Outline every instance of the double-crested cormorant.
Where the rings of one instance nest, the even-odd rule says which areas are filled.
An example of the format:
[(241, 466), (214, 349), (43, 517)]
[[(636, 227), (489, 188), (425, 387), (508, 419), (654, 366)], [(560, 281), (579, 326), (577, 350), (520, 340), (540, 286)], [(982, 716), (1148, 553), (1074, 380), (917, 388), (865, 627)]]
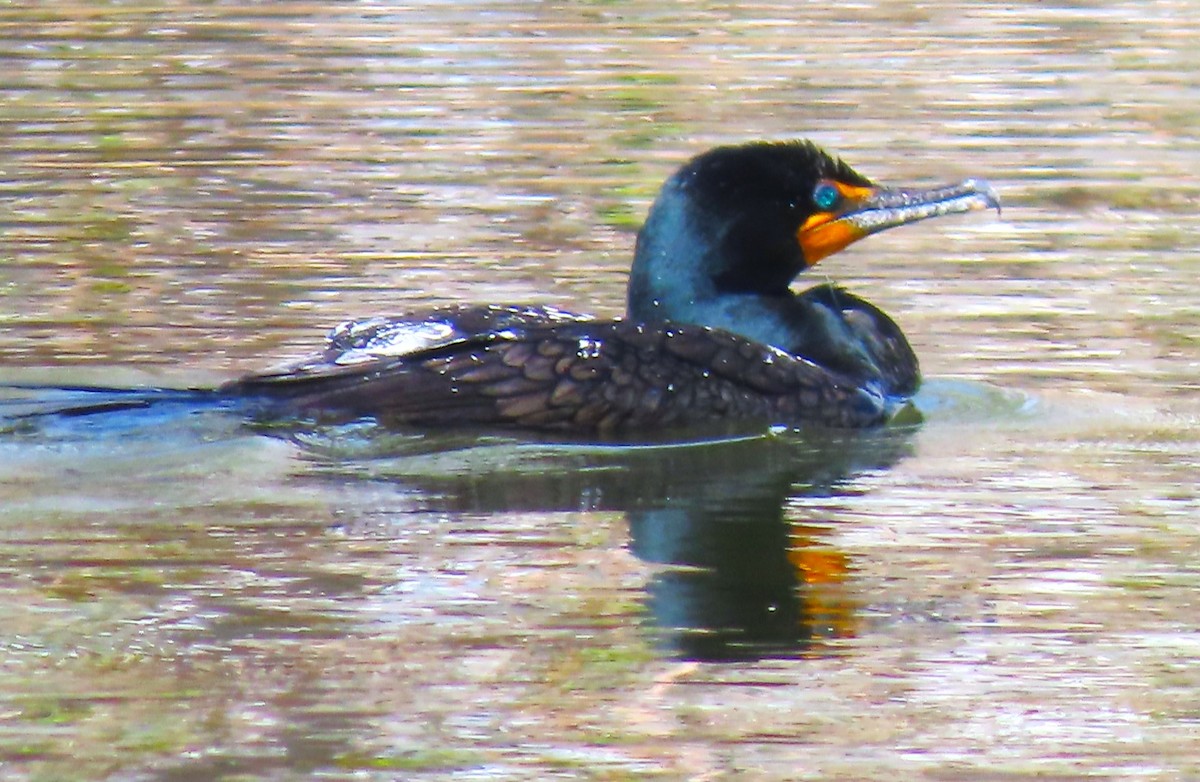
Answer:
[[(638, 235), (624, 320), (596, 320), (547, 307), (461, 306), (346, 322), (333, 329), (320, 352), (274, 369), (244, 377), (210, 392), (219, 399), (251, 402), (257, 415), (342, 420), (371, 416), (382, 423), (428, 427), (457, 425), (512, 428), (605, 436), (710, 424), (866, 426), (881, 424), (919, 387), (918, 361), (899, 327), (877, 307), (829, 283), (794, 294), (788, 286), (800, 272), (866, 235), (925, 218), (999, 206), (995, 192), (980, 179), (923, 191), (880, 187), (809, 142), (756, 142), (716, 148), (690, 160), (664, 183)], [(97, 410), (136, 406), (143, 399), (135, 396), (93, 406)]]
[(879, 425), (919, 386), (918, 361), (901, 331), (888, 316), (868, 302), (828, 283), (794, 294), (788, 286), (801, 271), (863, 237), (888, 228), (936, 216), (998, 206), (995, 192), (980, 179), (922, 191), (880, 187), (810, 142), (759, 142), (717, 148), (693, 158), (665, 182), (639, 234), (629, 282), (626, 319), (605, 322), (545, 307), (450, 307), (408, 315), (345, 322), (333, 329), (323, 350), (303, 359), (226, 385), (223, 393), (272, 399), (301, 414), (342, 417), (373, 416), (383, 421), (425, 426), (460, 424), (608, 434), (727, 421), (788, 425), (810, 423), (847, 427)]

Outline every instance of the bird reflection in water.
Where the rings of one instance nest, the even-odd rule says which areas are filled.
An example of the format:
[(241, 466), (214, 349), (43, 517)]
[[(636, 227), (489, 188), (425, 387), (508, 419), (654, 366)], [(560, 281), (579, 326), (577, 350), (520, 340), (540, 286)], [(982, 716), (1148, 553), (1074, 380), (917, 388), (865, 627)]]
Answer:
[[(548, 445), (517, 468), (513, 452), (529, 445), (491, 445), (493, 469), (480, 468), (478, 446), (463, 446), (461, 458), (472, 460), (469, 470), (420, 470), (421, 453), (405, 457), (416, 461), (386, 470), (409, 488), (417, 489), (435, 511), (458, 513), (621, 511), (626, 515), (631, 552), (645, 562), (659, 565), (644, 588), (648, 630), (664, 653), (685, 660), (738, 661), (834, 653), (834, 641), (854, 636), (859, 622), (851, 558), (829, 541), (835, 531), (828, 519), (801, 517), (788, 500), (838, 495), (857, 475), (890, 467), (910, 453), (912, 428), (898, 426), (864, 432), (816, 430), (683, 445), (594, 448)], [(331, 464), (346, 465), (346, 431), (311, 431), (301, 438), (306, 447), (333, 458)], [(434, 448), (440, 460), (454, 444), (421, 438), (416, 449)]]

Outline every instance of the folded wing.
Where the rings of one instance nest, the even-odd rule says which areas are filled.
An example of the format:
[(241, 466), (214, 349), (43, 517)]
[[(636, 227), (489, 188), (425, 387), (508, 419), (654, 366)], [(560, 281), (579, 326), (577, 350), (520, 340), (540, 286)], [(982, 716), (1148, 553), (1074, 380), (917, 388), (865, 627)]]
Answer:
[(332, 331), (322, 351), (267, 372), (248, 376), (224, 387), (223, 392), (265, 399), (282, 412), (334, 420), (371, 416), (386, 422), (419, 425), (517, 426), (528, 429), (609, 433), (727, 421), (788, 424), (811, 423), (853, 427), (875, 425), (887, 417), (884, 398), (809, 361), (722, 331), (701, 326), (590, 320), (549, 308), (460, 307), (428, 311), (419, 317), (381, 318), (344, 323)]

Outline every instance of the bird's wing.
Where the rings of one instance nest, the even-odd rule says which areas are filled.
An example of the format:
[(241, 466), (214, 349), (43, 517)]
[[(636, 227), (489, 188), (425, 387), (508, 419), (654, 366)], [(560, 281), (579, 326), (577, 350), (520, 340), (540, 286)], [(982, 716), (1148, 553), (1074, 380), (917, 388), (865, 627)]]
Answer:
[(838, 316), (862, 351), (864, 359), (870, 363), (871, 374), (890, 395), (909, 395), (915, 392), (920, 384), (919, 360), (898, 325), (883, 311), (868, 301), (834, 284), (824, 284), (812, 287), (800, 293), (800, 297), (823, 305)]
[(882, 401), (816, 364), (723, 331), (699, 326), (582, 320), (561, 316), (551, 322), (541, 310), (474, 310), (453, 320), (434, 318), (364, 321), (339, 327), (322, 353), (272, 372), (244, 378), (229, 388), (241, 394), (259, 395), (285, 403), (292, 410), (333, 417), (371, 417), (418, 425), (516, 425), (524, 428), (608, 433), (726, 421), (769, 423), (814, 422), (842, 426), (865, 426), (882, 420)]
[(511, 339), (529, 327), (562, 323), (585, 322), (590, 318), (550, 307), (468, 306), (435, 308), (398, 317), (381, 316), (343, 322), (331, 329), (322, 348), (311, 354), (241, 378), (228, 386), (258, 386), (298, 384), (311, 380), (370, 374), (386, 370), (398, 363), (416, 361), (425, 356)]

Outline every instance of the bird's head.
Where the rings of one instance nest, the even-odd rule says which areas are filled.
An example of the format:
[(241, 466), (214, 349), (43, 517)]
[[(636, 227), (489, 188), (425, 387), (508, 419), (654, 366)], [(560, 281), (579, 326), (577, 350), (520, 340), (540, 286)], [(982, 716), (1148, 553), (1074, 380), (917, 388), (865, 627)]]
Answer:
[(631, 318), (688, 319), (675, 310), (705, 298), (738, 293), (782, 296), (798, 273), (858, 240), (885, 229), (943, 215), (999, 206), (997, 195), (985, 181), (972, 179), (954, 185), (925, 189), (898, 189), (879, 186), (809, 141), (761, 142), (715, 148), (690, 160), (664, 184), (639, 235), (629, 289)]

